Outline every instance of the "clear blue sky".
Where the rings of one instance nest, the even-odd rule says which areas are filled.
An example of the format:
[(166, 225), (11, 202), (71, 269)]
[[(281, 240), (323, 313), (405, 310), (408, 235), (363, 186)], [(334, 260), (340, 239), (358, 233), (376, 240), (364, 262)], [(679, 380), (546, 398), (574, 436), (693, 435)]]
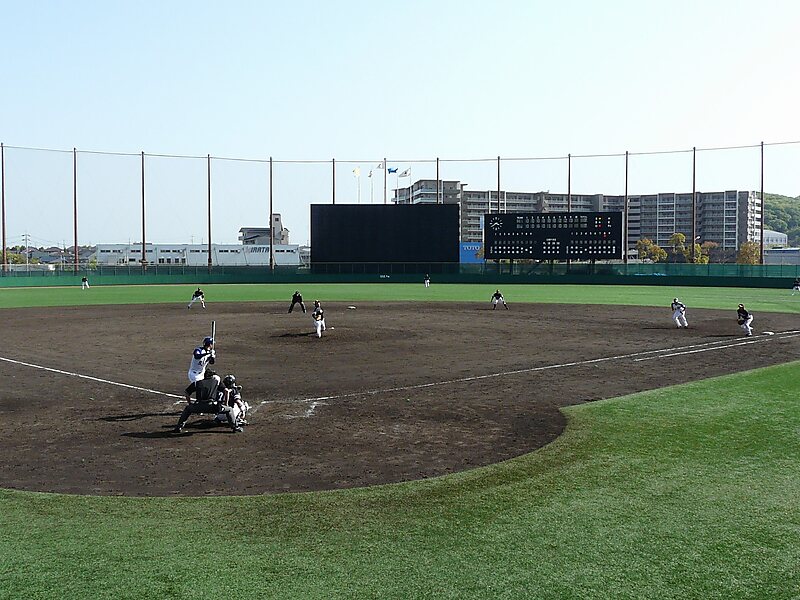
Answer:
[[(8, 146), (263, 159), (341, 161), (336, 174), (337, 202), (356, 202), (360, 182), (362, 202), (383, 202), (383, 178), (365, 176), (381, 157), (419, 177), (434, 177), (434, 166), (414, 160), (441, 158), (542, 157), (716, 147), (800, 140), (798, 64), (800, 60), (800, 1), (745, 2), (736, 0), (564, 2), (539, 1), (273, 2), (250, 1), (28, 2), (0, 0), (0, 140)], [(5, 150), (8, 236), (33, 235), (35, 240), (71, 243), (72, 155), (9, 149)], [(79, 237), (86, 243), (139, 240), (140, 159), (79, 154)], [(205, 161), (147, 158), (148, 240), (153, 241), (199, 241), (205, 234)], [(266, 225), (267, 167), (262, 163), (213, 162), (214, 241), (234, 243), (240, 225)], [(281, 164), (273, 172), (276, 205), (297, 244), (308, 241), (308, 204), (331, 201), (330, 164)], [(759, 189), (758, 150), (698, 154), (698, 189)], [(691, 190), (691, 154), (634, 157), (631, 164), (630, 193)], [(566, 191), (566, 161), (510, 162), (503, 166), (503, 189)], [(621, 158), (573, 160), (573, 193), (621, 193), (625, 177)], [(800, 195), (800, 146), (770, 146), (767, 153), (766, 191)], [(442, 163), (442, 177), (467, 181), (472, 189), (496, 188), (496, 166), (491, 163)], [(356, 165), (363, 169), (360, 181), (351, 174)]]

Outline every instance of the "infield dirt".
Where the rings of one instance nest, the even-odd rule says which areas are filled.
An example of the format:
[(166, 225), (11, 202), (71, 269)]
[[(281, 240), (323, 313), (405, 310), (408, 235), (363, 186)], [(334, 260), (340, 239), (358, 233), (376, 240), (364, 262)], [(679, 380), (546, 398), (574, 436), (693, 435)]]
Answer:
[[(145, 496), (254, 494), (346, 488), (426, 478), (491, 464), (535, 450), (556, 438), (567, 424), (560, 407), (800, 359), (800, 338), (786, 332), (796, 327), (796, 316), (755, 312), (755, 332), (772, 331), (777, 335), (743, 338), (732, 311), (689, 310), (689, 330), (675, 329), (668, 309), (571, 305), (510, 305), (510, 310), (477, 304), (411, 303), (359, 304), (355, 311), (345, 308), (353, 303), (324, 304), (328, 329), (319, 340), (313, 333), (310, 314), (286, 313), (289, 304), (263, 303), (209, 304), (206, 310), (178, 305), (141, 305), (3, 310), (1, 363), (0, 487), (65, 493)], [(183, 436), (171, 433), (178, 417), (192, 349), (209, 333), (212, 318), (217, 322), (217, 372), (235, 374), (253, 410), (244, 433), (235, 434), (204, 416), (193, 416)]]

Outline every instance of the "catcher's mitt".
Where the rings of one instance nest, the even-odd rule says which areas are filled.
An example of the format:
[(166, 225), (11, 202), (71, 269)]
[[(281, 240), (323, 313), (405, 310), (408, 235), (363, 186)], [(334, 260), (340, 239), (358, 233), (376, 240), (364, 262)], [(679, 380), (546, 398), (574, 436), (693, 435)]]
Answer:
[(743, 319), (738, 319), (738, 321), (737, 321), (739, 325), (743, 325), (745, 322), (745, 320)]

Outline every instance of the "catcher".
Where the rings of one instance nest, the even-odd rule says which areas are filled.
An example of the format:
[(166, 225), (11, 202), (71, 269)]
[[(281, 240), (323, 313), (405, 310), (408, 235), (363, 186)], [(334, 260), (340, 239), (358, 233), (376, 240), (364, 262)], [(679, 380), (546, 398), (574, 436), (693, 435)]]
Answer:
[[(225, 396), (224, 403), (232, 409), (233, 417), (237, 426), (242, 427), (247, 424), (247, 411), (251, 408), (247, 402), (243, 401), (241, 392), (242, 386), (236, 384), (236, 379), (234, 375), (228, 374), (222, 380), (222, 389)], [(221, 423), (227, 422), (227, 413), (221, 412), (215, 416), (215, 421)]]
[(205, 370), (205, 378), (195, 383), (196, 400), (190, 399), (180, 416), (178, 423), (174, 429), (174, 433), (182, 433), (190, 414), (209, 414), (213, 415), (224, 414), (228, 424), (233, 432), (243, 432), (242, 428), (235, 420), (233, 409), (227, 404), (229, 392), (220, 390), (221, 379), (218, 375), (209, 369)]
[(326, 328), (324, 316), (324, 312), (318, 300), (314, 300), (314, 309), (312, 312), (312, 317), (317, 337), (321, 339), (321, 333), (326, 330)]
[(752, 329), (751, 325), (753, 320), (753, 314), (746, 310), (744, 304), (739, 304), (737, 312), (737, 321), (740, 326), (745, 332), (745, 336), (752, 336)]

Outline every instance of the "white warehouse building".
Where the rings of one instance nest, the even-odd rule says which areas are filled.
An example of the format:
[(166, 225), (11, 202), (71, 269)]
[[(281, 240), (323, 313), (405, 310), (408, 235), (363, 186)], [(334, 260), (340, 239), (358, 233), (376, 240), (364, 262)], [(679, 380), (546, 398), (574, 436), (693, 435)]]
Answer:
[[(146, 243), (145, 248), (145, 259), (149, 265), (171, 265), (208, 266), (208, 244), (156, 244)], [(270, 245), (263, 245), (211, 244), (211, 258), (213, 266), (270, 266)], [(142, 244), (98, 244), (95, 255), (98, 265), (140, 265), (142, 261)], [(275, 265), (297, 266), (301, 265), (299, 246), (295, 244), (275, 244), (274, 249)]]

